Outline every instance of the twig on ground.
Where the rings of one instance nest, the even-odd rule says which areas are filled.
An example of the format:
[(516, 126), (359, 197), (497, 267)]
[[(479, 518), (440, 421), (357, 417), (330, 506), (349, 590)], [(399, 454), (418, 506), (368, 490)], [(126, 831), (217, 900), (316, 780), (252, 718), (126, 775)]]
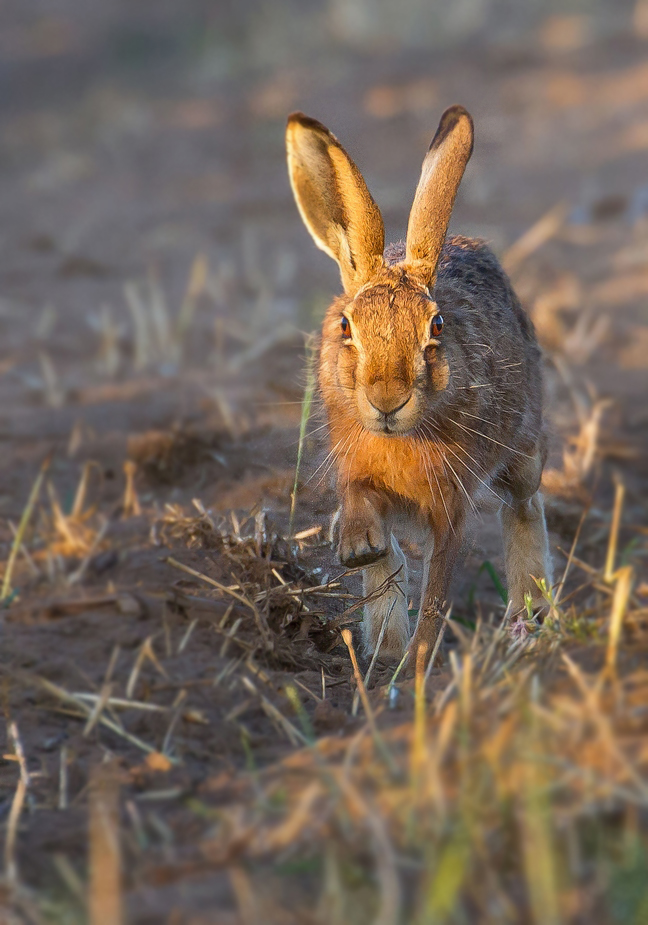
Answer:
[(91, 775), (89, 809), (89, 874), (88, 907), (90, 925), (123, 925), (123, 907), (121, 857), (119, 827), (119, 786), (117, 770), (113, 764), (107, 763), (94, 768)]
[(16, 845), (18, 826), (30, 780), (23, 748), (16, 723), (12, 721), (8, 727), (9, 736), (19, 768), (20, 774), (12, 802), (7, 823), (4, 858), (5, 878), (11, 890), (17, 890), (19, 883), (19, 875), (15, 851)]
[(221, 583), (194, 569), (181, 563), (173, 557), (168, 557), (164, 560), (170, 565), (211, 585), (219, 590), (223, 593), (230, 596), (247, 607), (252, 611), (258, 628), (267, 649), (273, 649), (273, 643), (268, 631), (255, 604), (249, 598), (242, 594), (237, 593)]

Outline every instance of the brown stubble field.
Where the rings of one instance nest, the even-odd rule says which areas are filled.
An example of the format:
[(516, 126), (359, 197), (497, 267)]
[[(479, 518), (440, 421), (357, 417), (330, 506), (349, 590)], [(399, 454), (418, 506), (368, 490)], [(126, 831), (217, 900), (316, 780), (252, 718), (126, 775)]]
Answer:
[[(548, 18), (523, 48), (494, 40), (458, 50), (356, 49), (344, 41), (258, 63), (235, 28), (231, 47), (185, 23), (204, 12), (155, 14), (150, 48), (134, 12), (110, 5), (93, 14), (69, 0), (55, 19), (8, 6), (2, 64), (11, 91), (0, 103), (0, 439), (0, 558), (4, 583), (0, 658), (3, 722), (0, 811), (5, 848), (0, 910), (6, 922), (83, 922), (112, 904), (111, 922), (234, 923), (640, 923), (648, 920), (648, 541), (646, 448), (648, 444), (648, 45), (635, 30), (587, 31), (581, 20)], [(297, 107), (330, 125), (363, 169), (394, 238), (402, 236), (420, 163), (442, 109), (459, 101), (475, 116), (477, 146), (459, 195), (452, 230), (489, 239), (511, 274), (545, 349), (551, 452), (544, 484), (558, 586), (550, 621), (515, 640), (499, 625), (504, 609), (492, 576), (504, 572), (495, 519), (488, 511), (473, 526), (454, 585), (444, 664), (408, 679), (377, 663), (358, 691), (348, 645), (361, 614), (358, 576), (342, 573), (327, 539), (334, 499), (317, 396), (300, 442), (313, 331), (339, 285), (334, 267), (311, 244), (292, 202), (282, 151), (285, 115)], [(290, 512), (298, 449), (302, 448), (291, 537)]]

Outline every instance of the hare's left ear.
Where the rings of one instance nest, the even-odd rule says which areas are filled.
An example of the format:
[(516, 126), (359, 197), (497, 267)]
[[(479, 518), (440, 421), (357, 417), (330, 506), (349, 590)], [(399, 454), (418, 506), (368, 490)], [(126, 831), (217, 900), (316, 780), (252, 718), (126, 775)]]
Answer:
[(338, 263), (345, 292), (353, 297), (361, 287), (372, 278), (383, 263), (384, 231), (382, 217), (357, 167), (332, 133), (319, 122), (298, 112), (289, 116), (286, 137), (289, 175), (293, 191), (301, 216), (317, 245)]
[(427, 285), (433, 282), (446, 234), (457, 191), (473, 148), (473, 124), (471, 116), (463, 107), (456, 105), (449, 108), (443, 113), (437, 130), (423, 163), (422, 171), (409, 218), (407, 233), (405, 262), (415, 276)]

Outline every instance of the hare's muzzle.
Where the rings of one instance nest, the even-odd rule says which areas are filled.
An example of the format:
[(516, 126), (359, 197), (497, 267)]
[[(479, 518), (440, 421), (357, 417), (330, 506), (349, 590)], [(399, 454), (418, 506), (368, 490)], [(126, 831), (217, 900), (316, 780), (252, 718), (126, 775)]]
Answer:
[(367, 398), (371, 407), (386, 417), (397, 414), (408, 402), (412, 396), (411, 392), (404, 401), (400, 402), (396, 407), (392, 407), (400, 399), (391, 399), (387, 401), (382, 401), (378, 404), (367, 394)]
[(379, 381), (371, 385), (365, 387), (359, 402), (359, 406), (365, 427), (372, 432), (390, 435), (396, 435), (408, 432), (412, 428), (413, 392), (394, 387), (383, 381)]

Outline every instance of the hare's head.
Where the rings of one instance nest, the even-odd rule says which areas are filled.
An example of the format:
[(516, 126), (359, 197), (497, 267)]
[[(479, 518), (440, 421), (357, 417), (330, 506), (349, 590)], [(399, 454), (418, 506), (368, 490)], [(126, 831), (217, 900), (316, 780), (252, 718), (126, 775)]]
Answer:
[(316, 244), (339, 264), (345, 294), (333, 302), (324, 322), (322, 349), (322, 382), (329, 400), (337, 395), (366, 429), (376, 434), (401, 435), (413, 432), (421, 420), (432, 394), (447, 389), (452, 358), (444, 321), (431, 295), (457, 189), (472, 150), (473, 130), (471, 117), (462, 107), (455, 106), (445, 111), (424, 162), (410, 215), (404, 257), (396, 262), (385, 260), (383, 219), (358, 169), (334, 136), (323, 125), (297, 112), (288, 120), (287, 139), (289, 174), (298, 209)]

